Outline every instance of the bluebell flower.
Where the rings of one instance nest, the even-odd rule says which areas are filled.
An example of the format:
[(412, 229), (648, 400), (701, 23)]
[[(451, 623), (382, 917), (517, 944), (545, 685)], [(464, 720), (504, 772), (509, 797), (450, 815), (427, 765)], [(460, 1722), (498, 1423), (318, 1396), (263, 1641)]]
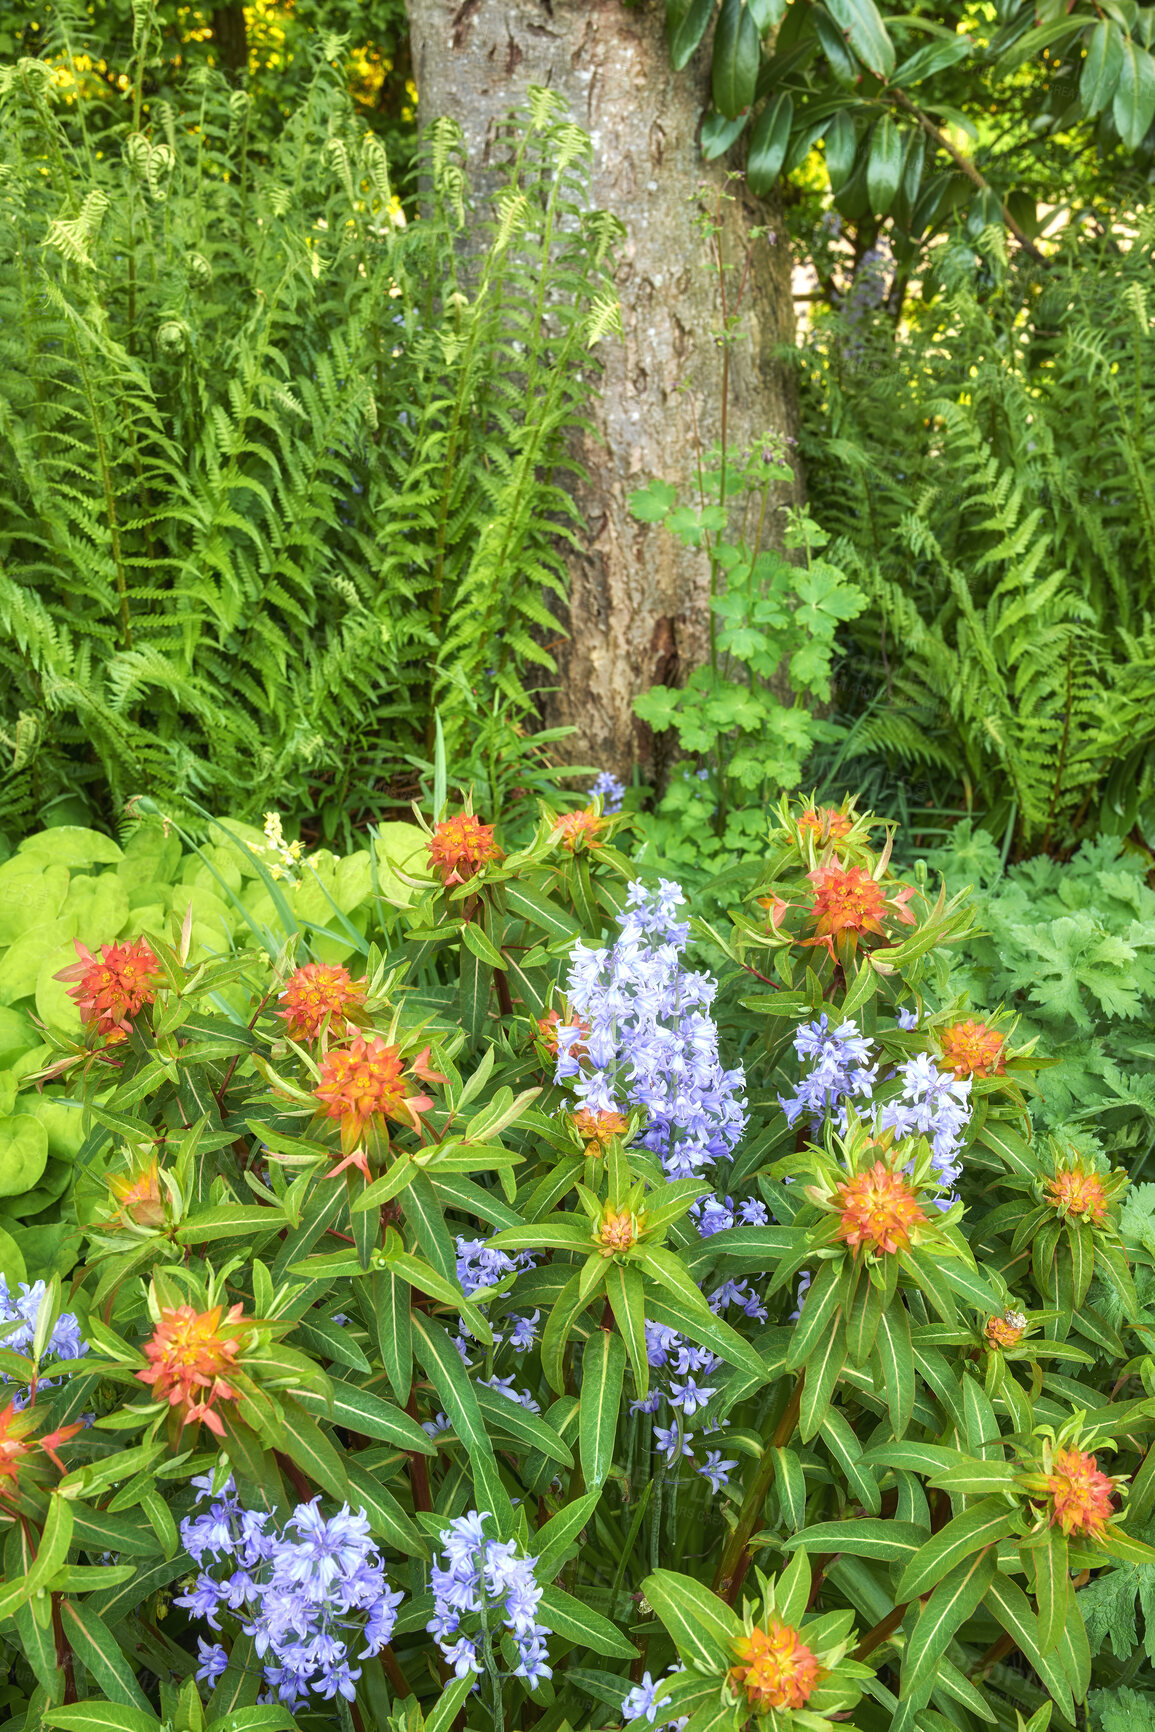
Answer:
[[(21, 1282), (19, 1295), (13, 1298), (4, 1277), (0, 1274), (0, 1348), (25, 1356), (31, 1355), (39, 1315), (47, 1291), (46, 1284), (42, 1279), (33, 1283)], [(77, 1360), (89, 1351), (89, 1344), (82, 1338), (79, 1320), (73, 1313), (62, 1313), (57, 1319), (45, 1348), (45, 1357), (64, 1360)], [(29, 1394), (27, 1387), (18, 1387), (9, 1398), (18, 1412), (28, 1406)], [(57, 1386), (61, 1380), (57, 1378), (40, 1378), (40, 1390)], [(13, 1380), (8, 1373), (0, 1372), (0, 1384), (9, 1385)]]
[(199, 1664), (195, 1675), (198, 1680), (214, 1685), (227, 1668), (229, 1655), (220, 1643), (207, 1643), (204, 1638), (197, 1636)]
[(644, 1413), (653, 1415), (658, 1409), (662, 1399), (661, 1389), (652, 1388), (645, 1397), (630, 1401), (630, 1414)]
[[(743, 1071), (724, 1069), (719, 1056), (717, 1028), (709, 1011), (717, 986), (710, 976), (685, 970), (679, 961), (689, 936), (689, 924), (675, 919), (685, 898), (678, 884), (663, 879), (653, 891), (636, 882), (630, 886), (616, 942), (611, 948), (575, 944), (566, 985), (567, 999), (579, 1021), (558, 1027), (557, 1082), (571, 1082), (582, 1107), (603, 1113), (641, 1107), (646, 1117), (640, 1141), (659, 1157), (669, 1178), (691, 1177), (734, 1150), (746, 1122)], [(581, 1059), (573, 1049), (585, 1046)]]
[(623, 1721), (645, 1718), (651, 1725), (655, 1723), (658, 1711), (673, 1702), (672, 1696), (659, 1697), (664, 1681), (656, 1683), (647, 1669), (640, 1683), (632, 1687), (623, 1700), (621, 1710)]
[(513, 1325), (509, 1343), (515, 1351), (520, 1353), (530, 1350), (535, 1344), (538, 1324), (540, 1319), (540, 1310), (535, 1310), (531, 1316), (511, 1315), (510, 1320)]
[(610, 772), (604, 770), (599, 772), (594, 782), (587, 791), (587, 797), (592, 800), (600, 796), (603, 802), (603, 810), (606, 814), (620, 812), (625, 792), (625, 785)]
[(458, 1677), (474, 1676), (482, 1670), (478, 1654), (479, 1631), (472, 1634), (460, 1630), (463, 1615), (494, 1612), (511, 1635), (519, 1658), (514, 1674), (525, 1678), (532, 1690), (539, 1680), (552, 1676), (544, 1641), (551, 1631), (536, 1620), (542, 1592), (533, 1572), (537, 1559), (521, 1556), (516, 1540), (502, 1542), (485, 1537), (485, 1513), (472, 1511), (450, 1522), (442, 1533), (443, 1558), (434, 1557), (429, 1576), (434, 1597), (434, 1613), (425, 1628), (433, 1635), (444, 1658)]
[(514, 1386), (513, 1376), (502, 1378), (494, 1375), (486, 1379), (477, 1379), (480, 1385), (494, 1390), (520, 1405), (527, 1411), (534, 1414), (541, 1414), (541, 1408), (538, 1402), (532, 1398), (528, 1390), (518, 1391)]
[(700, 1388), (693, 1378), (688, 1378), (682, 1383), (671, 1383), (669, 1398), (672, 1405), (680, 1409), (689, 1418), (701, 1408), (705, 1407), (709, 1401), (717, 1392), (717, 1388)]
[(676, 1422), (668, 1428), (655, 1426), (653, 1431), (654, 1443), (659, 1452), (665, 1455), (667, 1466), (672, 1466), (680, 1459), (687, 1456), (692, 1457), (694, 1452), (689, 1448), (694, 1434), (682, 1432), (680, 1425)]
[(912, 1031), (917, 1028), (919, 1020), (918, 1010), (914, 1009), (909, 1010), (901, 1007), (896, 1010), (896, 1020), (898, 1027), (906, 1031)]
[(738, 1465), (737, 1459), (724, 1459), (720, 1450), (709, 1450), (706, 1454), (706, 1462), (697, 1468), (698, 1474), (707, 1479), (712, 1490), (715, 1494), (729, 1483), (730, 1472)]

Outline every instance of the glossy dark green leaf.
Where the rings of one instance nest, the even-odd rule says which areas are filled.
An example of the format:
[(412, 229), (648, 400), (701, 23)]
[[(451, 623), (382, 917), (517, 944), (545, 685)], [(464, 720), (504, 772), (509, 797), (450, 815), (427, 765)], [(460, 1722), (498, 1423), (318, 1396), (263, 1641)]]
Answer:
[(139, 1687), (134, 1670), (107, 1625), (85, 1602), (62, 1599), (59, 1605), (61, 1625), (66, 1640), (89, 1672), (92, 1681), (110, 1701), (136, 1707), (147, 1713), (151, 1712), (148, 1701)]
[(758, 196), (766, 196), (777, 179), (786, 155), (793, 118), (793, 101), (788, 92), (781, 92), (765, 105), (754, 126), (748, 149), (746, 176), (751, 190)]
[(670, 60), (675, 71), (683, 70), (701, 43), (715, 9), (715, 0), (691, 0), (670, 36)]
[(842, 188), (849, 176), (853, 165), (857, 144), (857, 134), (853, 119), (844, 108), (837, 113), (828, 124), (825, 139), (825, 150), (827, 169), (832, 191), (836, 193)]
[(1132, 39), (1126, 39), (1122, 46), (1122, 58), (1113, 103), (1113, 117), (1123, 143), (1130, 150), (1138, 149), (1155, 115), (1155, 60), (1148, 51)]
[(889, 211), (901, 182), (905, 150), (905, 142), (899, 127), (889, 114), (884, 114), (877, 124), (870, 142), (870, 150), (867, 166), (867, 186), (872, 212), (880, 216)]
[(894, 71), (896, 62), (895, 50), (874, 0), (827, 0), (827, 6), (836, 23), (849, 37), (851, 45), (863, 63), (879, 76), (888, 76)]
[(1117, 23), (1110, 18), (1101, 18), (1090, 33), (1080, 80), (1080, 99), (1085, 113), (1092, 117), (1102, 112), (1114, 97), (1118, 84), (1124, 56), (1124, 37)]
[(602, 1485), (612, 1464), (627, 1356), (622, 1336), (604, 1329), (595, 1329), (584, 1351), (579, 1396), (579, 1446), (582, 1469), (587, 1485), (595, 1487)]
[(715, 108), (728, 119), (735, 119), (752, 105), (761, 61), (761, 41), (759, 31), (745, 0), (723, 0), (715, 31), (712, 70), (712, 92)]

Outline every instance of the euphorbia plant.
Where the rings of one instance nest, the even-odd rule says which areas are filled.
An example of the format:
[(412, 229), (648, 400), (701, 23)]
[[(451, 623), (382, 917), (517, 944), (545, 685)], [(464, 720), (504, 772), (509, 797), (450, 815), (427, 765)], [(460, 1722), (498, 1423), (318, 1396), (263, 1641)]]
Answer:
[(8, 1413), (0, 1502), (16, 1725), (189, 1732), (270, 1722), (416, 1732), (661, 1728), (818, 1732), (851, 1716), (862, 1732), (1009, 1731), (1047, 1699), (1063, 1719), (1113, 1670), (1081, 1616), (1081, 1583), (1155, 1560), (1139, 1531), (1155, 1507), (1155, 1362), (1136, 1290), (1127, 1183), (1088, 1148), (1035, 1142), (1028, 1109), (1034, 1056), (1002, 1008), (944, 997), (938, 958), (970, 916), (895, 864), (890, 837), (852, 807), (783, 806), (767, 835), (763, 876), (712, 944), (729, 958), (721, 983), (695, 966), (686, 900), (676, 883), (638, 881), (596, 802), (578, 825), (544, 810), (530, 846), (502, 854), (482, 815), (450, 812), (431, 833), (391, 947), (329, 965), (296, 940), (277, 958), (251, 949), (193, 966), (180, 931), (129, 934), (156, 961), (118, 1010), (85, 985), (86, 1031), (51, 1066), (84, 1093), (90, 1122), (76, 1193), (78, 1259), (68, 1285), (22, 1291), (0, 1367), (24, 1409)]

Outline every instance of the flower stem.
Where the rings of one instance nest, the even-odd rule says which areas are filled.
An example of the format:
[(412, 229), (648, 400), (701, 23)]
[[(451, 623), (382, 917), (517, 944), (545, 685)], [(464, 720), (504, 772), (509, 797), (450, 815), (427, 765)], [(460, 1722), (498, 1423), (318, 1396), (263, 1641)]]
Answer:
[(798, 1376), (793, 1390), (769, 1444), (765, 1449), (743, 1503), (737, 1523), (727, 1539), (714, 1581), (714, 1590), (732, 1605), (736, 1599), (750, 1563), (749, 1542), (761, 1517), (763, 1506), (775, 1476), (775, 1449), (787, 1446), (797, 1424), (805, 1374), (803, 1370)]

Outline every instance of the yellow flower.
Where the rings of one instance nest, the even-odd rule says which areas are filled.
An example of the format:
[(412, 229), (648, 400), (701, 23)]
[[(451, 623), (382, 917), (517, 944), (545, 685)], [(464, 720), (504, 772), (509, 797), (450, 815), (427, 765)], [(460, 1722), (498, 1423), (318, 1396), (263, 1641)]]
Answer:
[(1101, 1538), (1111, 1514), (1115, 1480), (1098, 1469), (1096, 1456), (1070, 1448), (1060, 1447), (1053, 1452), (1052, 1469), (1046, 1483), (1052, 1502), (1051, 1526), (1059, 1525), (1064, 1533)]
[(619, 1212), (607, 1204), (603, 1211), (601, 1222), (595, 1230), (595, 1236), (602, 1249), (602, 1255), (607, 1257), (629, 1250), (639, 1239), (639, 1224), (637, 1218), (629, 1212)]
[(1100, 1225), (1107, 1215), (1108, 1200), (1103, 1183), (1098, 1175), (1085, 1169), (1080, 1162), (1062, 1169), (1045, 1186), (1047, 1203), (1060, 1214), (1079, 1218), (1091, 1225)]

